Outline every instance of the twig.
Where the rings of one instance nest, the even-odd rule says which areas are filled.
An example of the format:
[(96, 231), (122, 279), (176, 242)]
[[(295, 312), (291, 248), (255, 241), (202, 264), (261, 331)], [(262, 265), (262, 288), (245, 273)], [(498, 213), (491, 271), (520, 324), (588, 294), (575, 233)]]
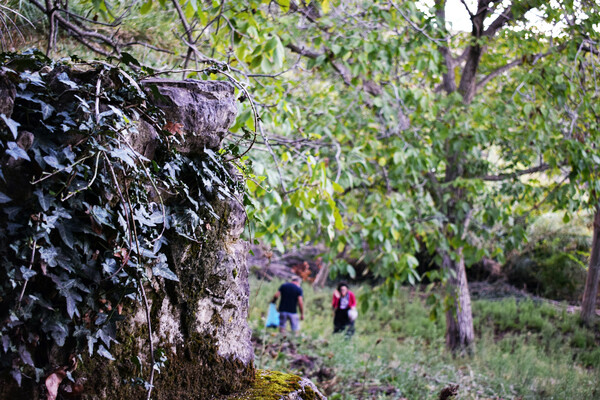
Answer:
[(55, 14), (54, 8), (52, 7), (51, 0), (45, 0), (46, 4), (46, 13), (49, 20), (49, 29), (46, 56), (50, 56), (54, 46), (55, 32), (56, 29)]
[(68, 195), (61, 197), (61, 201), (64, 201), (77, 194), (81, 192), (90, 188), (94, 182), (97, 177), (99, 158), (102, 152), (98, 152), (96, 155), (96, 160), (95, 165), (94, 174), (91, 180), (85, 187), (81, 188), (69, 193)]
[(150, 311), (146, 295), (143, 287), (140, 278), (138, 278), (138, 285), (143, 301), (145, 309), (149, 338), (149, 344), (151, 356), (151, 371), (149, 380), (149, 384), (147, 396), (147, 400), (150, 400), (153, 387), (153, 383), (155, 367), (155, 365), (153, 339), (151, 320)]
[(96, 120), (96, 124), (99, 124), (100, 120), (100, 116), (99, 105), (100, 96), (101, 82), (102, 74), (100, 73), (97, 80), (95, 98), (95, 106)]
[[(133, 235), (130, 221), (131, 215), (128, 211), (127, 204), (121, 189), (118, 181), (113, 167), (110, 160), (104, 151), (102, 152), (111, 173), (112, 178), (123, 206), (123, 210), (125, 213), (125, 217), (127, 225), (128, 233), (128, 250), (131, 251), (132, 243), (131, 243)], [(120, 267), (112, 274), (105, 280), (110, 280), (120, 272), (124, 268), (128, 261), (124, 261)]]
[(13, 9), (0, 4), (0, 8), (2, 8), (2, 9), (13, 13), (25, 20), (32, 28), (35, 28), (35, 25), (26, 17), (20, 13)]
[(93, 155), (89, 155), (89, 156), (84, 157), (74, 163), (48, 174), (37, 180), (31, 182), (32, 186), (43, 181), (57, 174), (66, 170), (74, 167), (84, 161), (92, 157), (93, 157)]
[[(219, 70), (215, 70), (215, 71), (224, 75), (236, 86), (241, 90), (242, 90), (250, 102), (253, 113), (254, 120), (255, 126), (254, 125), (255, 130), (254, 134), (256, 135), (257, 131), (260, 133), (271, 156), (273, 160), (279, 176), (280, 180), (280, 185), (282, 189), (284, 198), (287, 196), (287, 192), (280, 169), (277, 163), (277, 157), (273, 151), (268, 139), (263, 130), (262, 126), (259, 121), (258, 113), (253, 99), (252, 97), (245, 87), (228, 73), (224, 71)], [(251, 147), (248, 148), (244, 154), (248, 152)]]
[[(221, 2), (219, 14), (216, 18), (217, 20), (217, 25), (214, 36), (217, 37), (220, 29), (220, 25), (221, 19), (223, 13), (224, 3), (225, 5), (225, 0), (221, 0)], [(214, 56), (215, 51), (216, 47), (216, 42), (212, 49), (211, 54), (211, 58), (215, 57)]]
[(411, 20), (409, 16), (408, 16), (392, 1), (387, 2), (405, 19), (414, 30), (420, 33), (430, 40), (437, 43), (447, 43), (450, 37), (449, 36), (442, 38), (434, 38), (429, 35), (425, 30), (419, 27)]
[[(31, 257), (30, 260), (28, 270), (32, 269), (36, 251), (37, 239), (38, 238), (34, 238)], [(17, 309), (21, 308), (20, 307), (21, 302), (25, 292), (29, 279), (26, 279), (23, 285), (17, 304)], [(39, 215), (38, 213), (38, 217), (39, 219)]]

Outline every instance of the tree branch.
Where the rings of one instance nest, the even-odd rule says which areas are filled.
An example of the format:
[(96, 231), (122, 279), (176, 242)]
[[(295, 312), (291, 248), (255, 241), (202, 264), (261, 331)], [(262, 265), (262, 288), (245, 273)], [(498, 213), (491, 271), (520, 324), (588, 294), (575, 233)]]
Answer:
[(425, 175), (429, 182), (428, 189), (429, 193), (431, 194), (433, 198), (435, 203), (440, 207), (443, 203), (443, 191), (441, 186), (436, 176), (432, 171), (428, 171)]
[(481, 80), (477, 84), (477, 91), (484, 87), (487, 83), (496, 77), (516, 66), (524, 64), (523, 63), (524, 58), (520, 58), (502, 66), (496, 69), (487, 75)]
[(432, 37), (423, 29), (418, 26), (406, 15), (393, 1), (387, 2), (396, 10), (411, 27), (415, 31), (420, 33), (430, 40), (437, 43), (445, 43), (448, 41), (448, 37), (442, 38), (436, 38)]
[(477, 83), (476, 90), (478, 91), (484, 87), (490, 81), (496, 77), (516, 66), (518, 66), (530, 61), (531, 65), (535, 65), (539, 60), (553, 53), (563, 51), (567, 46), (566, 42), (556, 47), (555, 47), (544, 53), (539, 53), (532, 56), (523, 56), (508, 63), (498, 68), (491, 72), (482, 79)]
[(478, 178), (487, 181), (501, 181), (514, 178), (525, 175), (534, 173), (541, 172), (548, 170), (553, 167), (548, 164), (543, 163), (538, 166), (522, 170), (496, 175), (488, 175)]
[(466, 0), (460, 0), (464, 7), (468, 13), (471, 19), (475, 18), (474, 17), (474, 15), (471, 11), (465, 1)]
[(512, 2), (490, 25), (483, 33), (483, 35), (489, 37), (493, 37), (503, 26), (514, 18), (512, 11)]
[(308, 58), (315, 59), (320, 56), (325, 54), (316, 52), (316, 51), (302, 47), (300, 47), (291, 43), (290, 43), (285, 46), (288, 48), (293, 52)]
[(99, 43), (109, 47), (118, 55), (120, 55), (119, 45), (109, 37), (99, 33), (81, 28), (66, 19), (62, 16), (55, 12), (57, 10), (49, 10), (46, 8), (36, 0), (29, 0), (29, 2), (49, 17), (50, 17), (49, 11), (52, 11), (52, 15), (55, 21), (62, 27), (68, 31), (70, 31), (73, 37), (78, 41), (95, 52), (108, 57), (114, 53), (107, 51), (88, 41), (87, 39), (97, 40)]

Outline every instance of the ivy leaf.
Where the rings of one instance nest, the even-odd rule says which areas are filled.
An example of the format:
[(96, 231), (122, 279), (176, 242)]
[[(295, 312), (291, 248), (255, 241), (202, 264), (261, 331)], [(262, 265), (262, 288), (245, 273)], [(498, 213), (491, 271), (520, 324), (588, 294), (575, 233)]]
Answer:
[(74, 249), (74, 238), (72, 232), (72, 231), (69, 226), (68, 226), (64, 223), (60, 223), (62, 224), (57, 224), (57, 228), (61, 237), (63, 241), (70, 249)]
[(45, 194), (41, 189), (37, 189), (34, 193), (38, 198), (39, 203), (42, 208), (42, 209), (45, 213), (50, 207), (54, 198), (50, 195)]
[(68, 331), (67, 327), (63, 324), (58, 322), (52, 322), (45, 330), (50, 333), (51, 336), (58, 346), (62, 347), (64, 344), (68, 335)]
[(0, 114), (0, 116), (10, 130), (13, 135), (13, 136), (16, 141), (18, 134), (18, 128), (21, 124), (7, 117), (3, 114)]
[[(116, 336), (116, 331), (114, 328), (114, 324), (112, 323), (107, 323), (103, 328), (98, 331), (98, 335), (101, 340), (105, 343), (108, 348), (110, 348), (110, 345), (112, 341), (116, 342), (115, 338)], [(96, 325), (100, 325), (97, 323), (96, 321)]]
[(82, 297), (78, 293), (71, 290), (63, 290), (62, 293), (66, 300), (67, 310), (68, 315), (72, 319), (74, 315), (80, 315), (78, 310), (76, 304), (82, 300)]
[(116, 360), (115, 359), (106, 348), (102, 345), (100, 345), (97, 351), (98, 354), (112, 361)]
[(37, 86), (43, 87), (45, 86), (45, 82), (41, 79), (39, 72), (36, 72), (32, 73), (28, 71), (25, 71), (20, 74), (21, 79), (25, 80)]
[(58, 252), (56, 248), (52, 246), (50, 247), (43, 247), (39, 249), (40, 257), (51, 267), (55, 267), (57, 264), (57, 260)]
[(30, 279), (38, 273), (32, 269), (27, 268), (23, 266), (21, 266), (20, 269), (22, 276), (24, 280), (28, 280)]
[[(77, 95), (75, 95), (73, 96), (79, 100), (82, 107), (87, 111), (91, 111), (90, 105), (88, 104), (86, 100)], [(81, 125), (80, 128), (81, 130)]]
[(61, 165), (56, 157), (52, 155), (48, 155), (48, 156), (43, 157), (43, 159), (46, 163), (52, 167), (57, 169), (62, 167), (62, 165)]
[(8, 223), (7, 226), (7, 230), (10, 235), (14, 235), (23, 228), (23, 226), (22, 224), (14, 223)]
[(11, 375), (15, 380), (17, 383), (19, 387), (21, 387), (22, 375), (20, 370), (16, 368), (13, 368), (11, 371)]
[(178, 277), (169, 269), (166, 256), (163, 254), (158, 255), (158, 262), (153, 266), (152, 271), (155, 276), (159, 276), (167, 279), (175, 281), (179, 281)]
[(107, 258), (102, 264), (103, 271), (110, 275), (114, 274), (117, 271), (118, 267), (116, 262), (115, 259), (111, 258)]
[(0, 204), (8, 203), (8, 202), (12, 201), (12, 199), (8, 197), (8, 196), (1, 192), (0, 193)]
[[(95, 325), (100, 325), (104, 324), (107, 320), (108, 319), (108, 315), (105, 313), (99, 313), (95, 321)], [(109, 344), (108, 342), (107, 345)], [(102, 337), (101, 338), (102, 340)]]
[(72, 89), (76, 89), (79, 87), (76, 83), (71, 80), (70, 79), (68, 75), (64, 72), (61, 72), (57, 77), (57, 78), (59, 81), (67, 86)]
[(9, 336), (5, 335), (3, 335), (2, 338), (2, 343), (3, 349), (5, 353), (7, 352), (10, 346), (10, 341), (11, 343)]
[(15, 142), (8, 142), (7, 144), (8, 148), (6, 151), (6, 153), (13, 157), (16, 160), (20, 159), (24, 159), (28, 161), (30, 161), (30, 159), (26, 151), (19, 147), (17, 143)]
[(119, 159), (123, 161), (128, 165), (133, 168), (135, 168), (135, 161), (130, 150), (126, 149), (119, 148), (111, 151), (110, 154), (114, 157)]
[(92, 213), (95, 219), (101, 224), (113, 227), (111, 220), (112, 220), (112, 216), (105, 208), (101, 207), (95, 205), (95, 206), (92, 207)]
[(21, 359), (24, 363), (33, 367), (34, 367), (34, 363), (31, 355), (29, 351), (23, 345), (19, 347), (19, 354), (21, 358)]
[(153, 252), (156, 254), (159, 252), (163, 245), (168, 244), (168, 240), (167, 239), (164, 235), (154, 242)]
[(151, 215), (142, 207), (135, 210), (134, 219), (141, 224), (146, 226), (153, 227), (162, 222), (163, 218), (162, 211), (155, 209)]
[(55, 109), (53, 106), (44, 102), (40, 102), (40, 106), (42, 115), (42, 120), (46, 120), (48, 118), (54, 113)]
[(97, 338), (92, 335), (88, 335), (87, 337), (88, 341), (88, 351), (90, 356), (93, 355), (94, 344), (97, 342)]

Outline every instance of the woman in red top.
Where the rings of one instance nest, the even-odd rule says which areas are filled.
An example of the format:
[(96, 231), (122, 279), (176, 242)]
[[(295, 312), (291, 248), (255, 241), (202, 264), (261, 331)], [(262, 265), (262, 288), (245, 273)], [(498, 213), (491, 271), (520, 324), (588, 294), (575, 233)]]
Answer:
[(345, 330), (347, 335), (352, 335), (354, 332), (354, 320), (350, 318), (349, 313), (350, 310), (355, 310), (356, 306), (356, 299), (354, 293), (349, 290), (347, 283), (341, 282), (333, 293), (332, 306), (334, 310), (334, 333), (341, 332)]

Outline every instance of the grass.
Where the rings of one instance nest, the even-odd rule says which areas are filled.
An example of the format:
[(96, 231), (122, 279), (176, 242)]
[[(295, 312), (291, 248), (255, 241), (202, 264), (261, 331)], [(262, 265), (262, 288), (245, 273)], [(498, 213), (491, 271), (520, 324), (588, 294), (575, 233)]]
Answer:
[[(473, 301), (474, 321), (477, 337), (473, 354), (454, 356), (446, 351), (444, 340), (445, 324), (443, 320), (431, 321), (421, 292), (405, 287), (393, 300), (383, 301), (379, 309), (360, 314), (356, 324), (357, 334), (349, 340), (332, 333), (331, 290), (316, 291), (304, 284), (306, 319), (298, 336), (282, 336), (272, 329), (264, 329), (264, 320), (269, 300), (281, 282), (268, 282), (252, 280), (249, 318), (254, 334), (257, 367), (296, 373), (309, 377), (332, 399), (437, 399), (441, 390), (451, 384), (460, 384), (458, 399), (600, 399), (600, 335), (597, 329), (591, 330), (581, 326), (576, 315), (568, 314), (559, 307), (539, 301), (507, 299)], [(353, 289), (357, 294), (372, 290), (367, 286)]]

